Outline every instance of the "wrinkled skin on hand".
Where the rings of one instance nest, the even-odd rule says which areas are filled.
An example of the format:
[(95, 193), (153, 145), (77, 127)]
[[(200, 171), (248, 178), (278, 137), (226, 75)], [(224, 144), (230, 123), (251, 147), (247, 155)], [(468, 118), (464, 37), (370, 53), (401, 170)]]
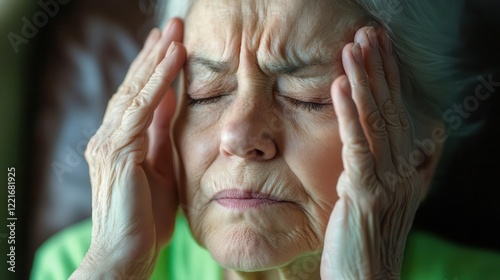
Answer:
[(154, 267), (157, 255), (163, 245), (169, 241), (173, 233), (178, 200), (174, 183), (172, 154), (169, 133), (170, 121), (174, 113), (175, 103), (173, 91), (170, 86), (184, 64), (187, 52), (181, 43), (183, 35), (183, 23), (177, 19), (170, 22), (163, 32), (155, 28), (150, 34), (143, 49), (132, 64), (123, 83), (109, 102), (102, 125), (90, 141), (86, 151), (85, 156), (89, 164), (92, 189), (92, 239), (90, 248), (79, 269), (73, 274), (73, 278), (99, 278), (110, 273), (134, 278), (139, 279), (148, 278)]
[[(435, 166), (434, 159), (422, 159), (421, 165), (414, 167), (407, 162), (411, 152), (419, 150), (414, 144), (415, 134), (410, 123), (402, 100), (399, 69), (390, 40), (384, 32), (379, 32), (373, 27), (362, 27), (355, 35), (354, 43), (347, 44), (343, 49), (342, 60), (346, 75), (338, 77), (332, 85), (332, 97), (339, 124), (340, 133), (343, 146), (342, 154), (344, 169), (337, 183), (338, 200), (331, 215), (326, 234), (321, 267), (321, 279), (399, 279), (400, 275), (406, 238), (412, 224), (414, 216), (428, 184)], [(402, 167), (413, 167), (408, 170)]]
[[(399, 279), (405, 242), (418, 206), (430, 181), (435, 164), (427, 159), (413, 170), (402, 170), (401, 165), (416, 148), (413, 142), (415, 135), (402, 102), (399, 68), (388, 37), (374, 28), (363, 27), (357, 32), (353, 43), (347, 44), (343, 50), (342, 59), (345, 73), (333, 81), (331, 93), (343, 145), (342, 153), (344, 169), (337, 183), (338, 200), (331, 215), (326, 232), (321, 265), (321, 279)], [(175, 106), (173, 91), (170, 86), (185, 62), (186, 51), (181, 43), (173, 43), (182, 41), (182, 22), (173, 19), (163, 32), (153, 30), (141, 52), (132, 65), (122, 85), (109, 103), (102, 125), (90, 142), (86, 154), (90, 169), (93, 197), (93, 225), (91, 246), (79, 269), (72, 275), (73, 279), (123, 276), (147, 280), (153, 269), (159, 252), (172, 236), (178, 202), (175, 184), (169, 129)], [(395, 175), (389, 181), (387, 174)]]

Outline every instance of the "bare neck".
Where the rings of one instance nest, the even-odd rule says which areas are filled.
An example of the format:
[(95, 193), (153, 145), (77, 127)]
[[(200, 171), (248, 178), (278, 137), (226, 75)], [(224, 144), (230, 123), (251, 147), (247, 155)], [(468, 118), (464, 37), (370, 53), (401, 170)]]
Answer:
[(265, 271), (251, 272), (245, 272), (230, 270), (225, 270), (224, 275), (224, 280), (289, 280), (294, 279), (313, 280), (317, 280), (321, 279), (320, 274), (321, 253), (310, 255), (296, 260), (289, 264), (282, 267)]

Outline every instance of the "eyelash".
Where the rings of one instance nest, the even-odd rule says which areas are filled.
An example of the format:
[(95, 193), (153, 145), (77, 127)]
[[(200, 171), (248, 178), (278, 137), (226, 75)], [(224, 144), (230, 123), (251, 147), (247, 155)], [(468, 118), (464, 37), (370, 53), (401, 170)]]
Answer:
[[(308, 102), (302, 101), (288, 97), (285, 97), (290, 105), (298, 109), (307, 110), (308, 112), (315, 111), (319, 111), (325, 108), (331, 104), (326, 103), (326, 104), (322, 103)], [(200, 98), (198, 99), (190, 98), (188, 105), (192, 107), (199, 105), (208, 105), (216, 103), (223, 97), (226, 95), (220, 95), (218, 96), (211, 97), (205, 98)]]
[(221, 95), (212, 97), (204, 98), (200, 98), (198, 99), (190, 98), (188, 105), (191, 107), (193, 107), (197, 105), (207, 105), (212, 104), (218, 102), (221, 98), (225, 96), (226, 95)]
[(288, 97), (285, 97), (291, 105), (295, 107), (296, 108), (306, 110), (309, 112), (314, 111), (319, 111), (325, 108), (331, 104), (326, 103), (322, 103), (308, 102), (302, 101)]

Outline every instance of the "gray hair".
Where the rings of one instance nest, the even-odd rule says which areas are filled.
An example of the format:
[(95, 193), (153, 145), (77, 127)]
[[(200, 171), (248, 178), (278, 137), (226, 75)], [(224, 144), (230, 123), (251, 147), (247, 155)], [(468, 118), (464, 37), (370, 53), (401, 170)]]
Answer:
[[(465, 88), (472, 82), (471, 78), (461, 77), (461, 72), (459, 66), (460, 28), (464, 10), (464, 0), (458, 0), (452, 1), (432, 0), (355, 0), (362, 10), (384, 27), (392, 39), (399, 61), (405, 101), (415, 119), (429, 114), (434, 118), (442, 118), (442, 115), (463, 92)], [(468, 129), (464, 127), (464, 131)]]

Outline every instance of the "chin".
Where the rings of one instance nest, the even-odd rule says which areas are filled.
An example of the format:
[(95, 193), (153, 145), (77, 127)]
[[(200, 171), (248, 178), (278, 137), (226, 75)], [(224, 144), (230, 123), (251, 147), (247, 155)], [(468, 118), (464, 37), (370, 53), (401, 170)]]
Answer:
[(322, 250), (323, 244), (323, 231), (313, 231), (314, 225), (309, 221), (308, 216), (302, 207), (292, 203), (236, 210), (221, 206), (217, 203), (210, 203), (207, 207), (191, 214), (188, 219), (193, 236), (200, 245), (208, 250), (216, 262), (221, 266), (228, 269), (247, 272), (262, 271), (283, 267), (302, 257)]
[(247, 272), (262, 271), (283, 266), (293, 261), (300, 253), (300, 247), (293, 244), (271, 244), (276, 237), (269, 238), (269, 234), (262, 233), (250, 226), (232, 226), (225, 227), (210, 236), (206, 241), (206, 247), (209, 251), (216, 262), (224, 268)]
[(225, 212), (218, 208), (207, 209), (206, 215), (200, 216), (196, 223), (194, 234), (196, 240), (209, 251), (216, 262), (224, 268), (245, 272), (262, 271), (285, 266), (300, 257), (322, 249), (322, 241), (310, 231), (303, 213), (298, 208), (292, 207), (280, 208), (269, 211), (253, 211), (242, 213)]

